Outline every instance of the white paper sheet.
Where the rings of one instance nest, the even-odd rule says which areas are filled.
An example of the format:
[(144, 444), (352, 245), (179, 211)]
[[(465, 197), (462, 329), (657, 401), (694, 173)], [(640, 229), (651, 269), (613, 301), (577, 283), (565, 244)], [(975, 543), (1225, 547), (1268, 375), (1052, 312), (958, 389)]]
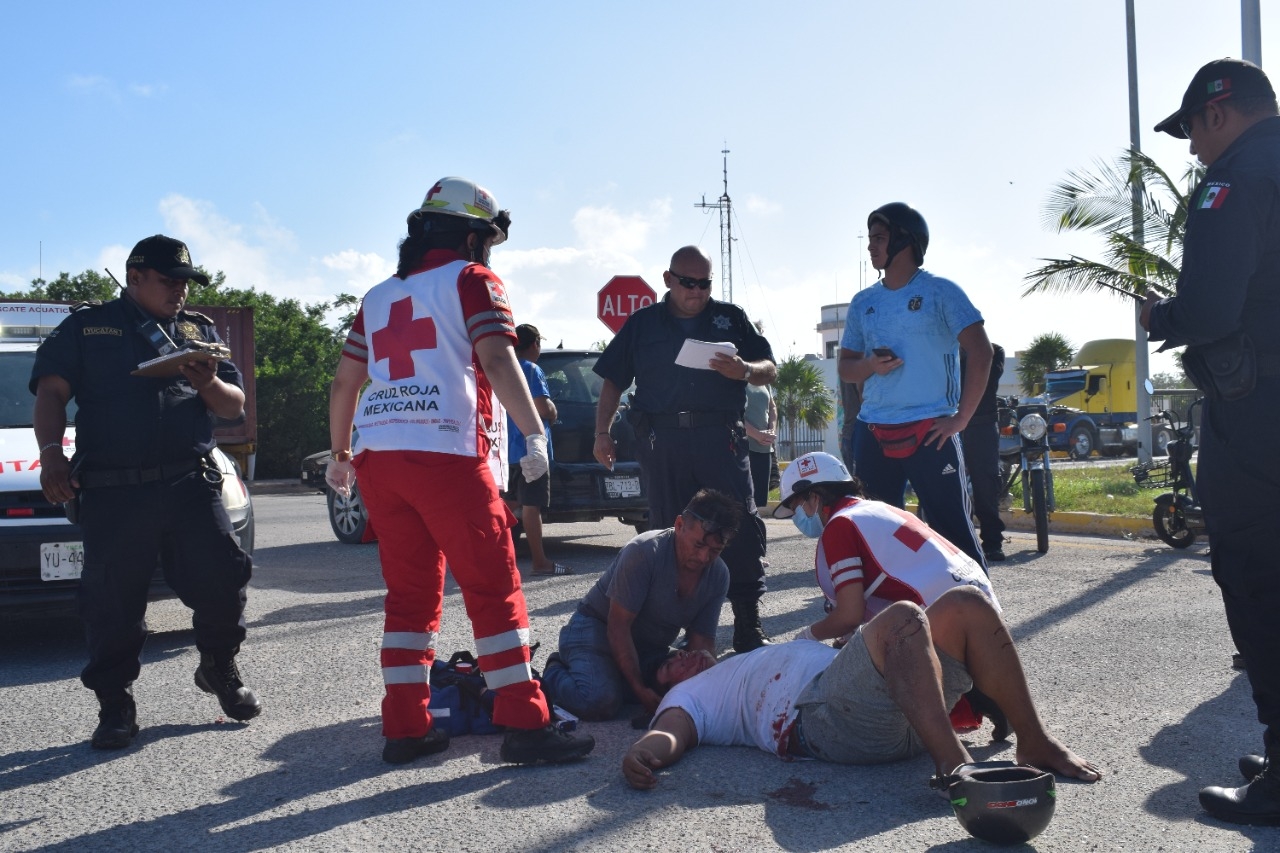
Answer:
[(694, 339), (686, 339), (676, 358), (677, 365), (698, 369), (710, 369), (709, 363), (717, 352), (730, 356), (734, 355), (738, 352), (734, 344), (727, 342), (707, 342)]

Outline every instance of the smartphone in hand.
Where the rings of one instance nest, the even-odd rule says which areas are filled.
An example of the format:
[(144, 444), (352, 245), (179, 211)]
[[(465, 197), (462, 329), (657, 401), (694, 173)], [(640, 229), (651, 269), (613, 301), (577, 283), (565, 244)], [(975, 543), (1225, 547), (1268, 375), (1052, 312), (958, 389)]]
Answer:
[(897, 358), (896, 353), (891, 348), (885, 347), (875, 347), (872, 351), (875, 356), (882, 357)]

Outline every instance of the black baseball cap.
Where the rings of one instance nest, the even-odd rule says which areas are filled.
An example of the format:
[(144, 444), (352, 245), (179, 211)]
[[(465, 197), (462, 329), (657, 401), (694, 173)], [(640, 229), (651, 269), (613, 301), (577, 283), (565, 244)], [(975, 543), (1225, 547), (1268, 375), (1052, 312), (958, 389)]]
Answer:
[(1197, 71), (1184, 95), (1180, 109), (1155, 126), (1155, 131), (1167, 133), (1176, 138), (1187, 139), (1179, 124), (1208, 104), (1231, 97), (1263, 97), (1275, 99), (1275, 92), (1268, 78), (1261, 68), (1250, 62), (1229, 57), (1209, 62)]
[(517, 345), (517, 349), (525, 349), (542, 340), (538, 328), (530, 324), (521, 324), (516, 327)]
[(140, 267), (154, 270), (174, 279), (194, 280), (205, 286), (210, 285), (208, 276), (193, 267), (188, 248), (184, 242), (165, 236), (157, 234), (142, 240), (135, 245), (126, 263), (126, 268)]

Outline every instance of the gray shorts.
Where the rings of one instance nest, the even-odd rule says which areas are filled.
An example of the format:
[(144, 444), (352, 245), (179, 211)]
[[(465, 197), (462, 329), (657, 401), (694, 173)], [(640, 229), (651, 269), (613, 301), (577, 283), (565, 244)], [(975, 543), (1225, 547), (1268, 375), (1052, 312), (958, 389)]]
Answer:
[[(924, 751), (924, 745), (890, 695), (885, 681), (872, 662), (860, 628), (827, 668), (805, 687), (796, 703), (801, 712), (800, 724), (805, 742), (816, 757), (826, 761), (849, 764), (878, 764), (906, 759)], [(937, 650), (941, 666), (944, 698), (948, 710), (973, 687), (972, 679), (959, 661)]]

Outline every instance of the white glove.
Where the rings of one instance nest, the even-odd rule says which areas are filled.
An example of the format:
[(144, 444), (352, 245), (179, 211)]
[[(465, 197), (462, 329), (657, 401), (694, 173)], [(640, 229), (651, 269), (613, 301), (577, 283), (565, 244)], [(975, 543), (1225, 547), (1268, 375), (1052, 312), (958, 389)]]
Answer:
[(335, 492), (345, 497), (349, 497), (352, 485), (356, 482), (356, 475), (354, 467), (350, 460), (341, 462), (331, 458), (327, 463), (325, 475), (326, 482)]
[(549, 466), (548, 443), (545, 434), (535, 434), (526, 437), (527, 454), (519, 460), (523, 475), (528, 482), (532, 482), (549, 472)]
[(798, 632), (794, 639), (797, 640), (807, 640), (815, 642), (822, 642), (815, 637), (811, 629), (811, 626), (806, 626), (799, 632)]

